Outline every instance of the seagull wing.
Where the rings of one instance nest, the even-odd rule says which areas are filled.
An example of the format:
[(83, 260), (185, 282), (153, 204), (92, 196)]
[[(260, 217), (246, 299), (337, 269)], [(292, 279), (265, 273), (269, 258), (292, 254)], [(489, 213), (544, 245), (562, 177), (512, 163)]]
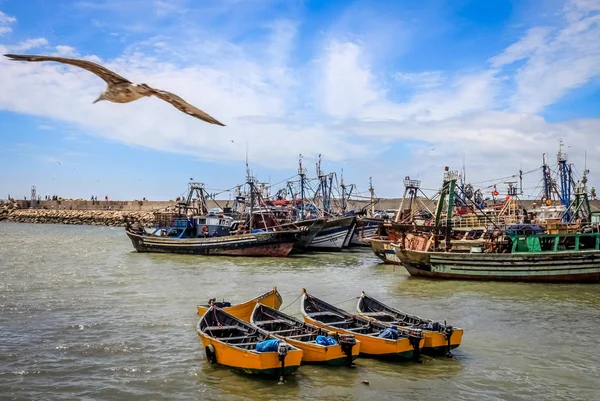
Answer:
[(12, 60), (21, 61), (37, 62), (46, 61), (52, 61), (71, 65), (79, 67), (89, 71), (95, 74), (105, 81), (106, 81), (108, 85), (112, 85), (126, 83), (132, 83), (126, 79), (106, 68), (90, 61), (77, 59), (50, 56), (30, 55), (24, 55), (6, 54), (4, 55)]
[(190, 104), (180, 97), (172, 93), (165, 91), (152, 88), (146, 85), (145, 87), (150, 90), (151, 94), (171, 104), (176, 108), (181, 111), (189, 115), (200, 119), (212, 124), (223, 126), (225, 125), (203, 111)]

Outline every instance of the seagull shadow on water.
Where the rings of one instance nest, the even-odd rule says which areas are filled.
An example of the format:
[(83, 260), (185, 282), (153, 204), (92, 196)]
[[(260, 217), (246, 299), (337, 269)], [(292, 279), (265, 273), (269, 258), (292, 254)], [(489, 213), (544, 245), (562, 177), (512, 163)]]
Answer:
[(189, 115), (209, 123), (221, 126), (225, 125), (203, 111), (190, 104), (175, 94), (165, 91), (153, 88), (145, 84), (135, 84), (103, 66), (97, 64), (86, 60), (58, 57), (38, 55), (27, 55), (5, 54), (5, 56), (15, 61), (24, 61), (33, 62), (52, 61), (71, 65), (85, 69), (97, 75), (107, 83), (107, 87), (102, 93), (93, 103), (103, 100), (107, 100), (116, 103), (128, 103), (143, 97), (155, 96), (171, 104), (179, 110)]

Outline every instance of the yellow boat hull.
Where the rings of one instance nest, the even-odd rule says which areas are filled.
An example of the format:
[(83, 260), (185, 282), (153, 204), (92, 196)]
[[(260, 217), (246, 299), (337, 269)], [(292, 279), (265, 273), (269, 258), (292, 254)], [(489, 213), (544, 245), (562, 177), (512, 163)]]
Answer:
[[(361, 343), (360, 348), (360, 354), (372, 357), (396, 360), (409, 360), (413, 358), (414, 350), (408, 338), (402, 338), (397, 340), (374, 337), (357, 333), (331, 326), (326, 325), (320, 322), (304, 316), (305, 322), (342, 334), (353, 334), (357, 341)], [(422, 348), (424, 344), (424, 338), (419, 341), (419, 348)]]
[[(347, 363), (347, 357), (342, 350), (341, 345), (329, 346), (323, 346), (312, 343), (303, 342), (281, 336), (273, 335), (276, 337), (302, 350), (303, 352), (302, 362), (305, 364), (325, 364), (339, 366)], [(359, 355), (361, 342), (357, 340), (352, 349), (352, 360), (355, 360)]]
[[(281, 373), (281, 363), (279, 360), (277, 352), (259, 352), (252, 350), (246, 350), (231, 346), (221, 342), (203, 333), (199, 332), (203, 347), (206, 350), (209, 345), (212, 345), (216, 359), (216, 363), (223, 366), (250, 374), (256, 374), (272, 376), (279, 376)], [(302, 361), (303, 351), (299, 349), (290, 349), (284, 359), (284, 375), (292, 373), (298, 369)]]
[[(274, 289), (260, 296), (246, 302), (230, 306), (231, 307), (220, 308), (224, 311), (244, 321), (249, 322), (252, 313), (257, 303), (261, 303), (277, 310), (281, 307), (283, 301), (281, 296), (275, 286)], [(210, 307), (210, 305), (197, 305), (197, 312), (201, 317)]]
[[(435, 331), (422, 330), (424, 339), (423, 340), (423, 346), (422, 353), (430, 356), (445, 355), (448, 351), (448, 341), (446, 337), (443, 333)], [(461, 345), (464, 330), (460, 328), (455, 328), (450, 338), (450, 350), (457, 348)], [(378, 320), (370, 316), (358, 313), (358, 315), (366, 319), (372, 320), (388, 326), (390, 325), (390, 323)], [(408, 330), (412, 328), (404, 326), (395, 324), (397, 328)]]
[(443, 333), (423, 330), (425, 343), (423, 349), (423, 353), (429, 355), (444, 355), (449, 351), (458, 347), (461, 343), (463, 335), (463, 329), (454, 329), (454, 330), (450, 338), (450, 350), (448, 350), (448, 341), (446, 337)]

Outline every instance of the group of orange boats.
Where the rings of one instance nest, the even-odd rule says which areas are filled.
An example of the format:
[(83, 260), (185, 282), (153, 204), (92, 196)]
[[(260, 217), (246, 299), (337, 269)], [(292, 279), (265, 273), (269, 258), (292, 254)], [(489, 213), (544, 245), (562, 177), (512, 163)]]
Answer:
[(357, 298), (356, 313), (350, 313), (312, 295), (303, 288), (300, 298), (300, 307), (304, 320), (300, 320), (279, 310), (283, 302), (282, 297), (275, 286), (272, 290), (246, 302), (233, 305), (228, 302), (211, 299), (207, 305), (197, 305), (197, 312), (201, 316), (197, 328), (208, 362), (247, 373), (282, 377), (294, 372), (303, 364), (353, 365), (356, 358), (362, 356), (398, 361), (421, 361), (421, 354), (433, 356), (451, 356), (450, 351), (461, 344), (463, 333), (462, 329), (406, 313), (385, 304), (362, 292)]

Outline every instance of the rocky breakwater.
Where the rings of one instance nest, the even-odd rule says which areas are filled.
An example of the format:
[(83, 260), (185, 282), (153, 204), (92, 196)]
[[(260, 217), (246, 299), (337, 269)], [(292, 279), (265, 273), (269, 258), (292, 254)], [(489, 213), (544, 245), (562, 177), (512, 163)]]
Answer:
[(125, 226), (126, 219), (131, 218), (135, 219), (144, 225), (153, 223), (154, 216), (152, 212), (120, 211), (69, 210), (22, 209), (12, 208), (9, 212), (4, 215), (6, 220), (14, 222), (48, 224), (63, 224), (86, 225), (115, 226)]
[(18, 203), (11, 199), (6, 202), (2, 203), (0, 203), (0, 221), (3, 220), (7, 219), (10, 214), (14, 211), (18, 209), (19, 209), (19, 207)]

